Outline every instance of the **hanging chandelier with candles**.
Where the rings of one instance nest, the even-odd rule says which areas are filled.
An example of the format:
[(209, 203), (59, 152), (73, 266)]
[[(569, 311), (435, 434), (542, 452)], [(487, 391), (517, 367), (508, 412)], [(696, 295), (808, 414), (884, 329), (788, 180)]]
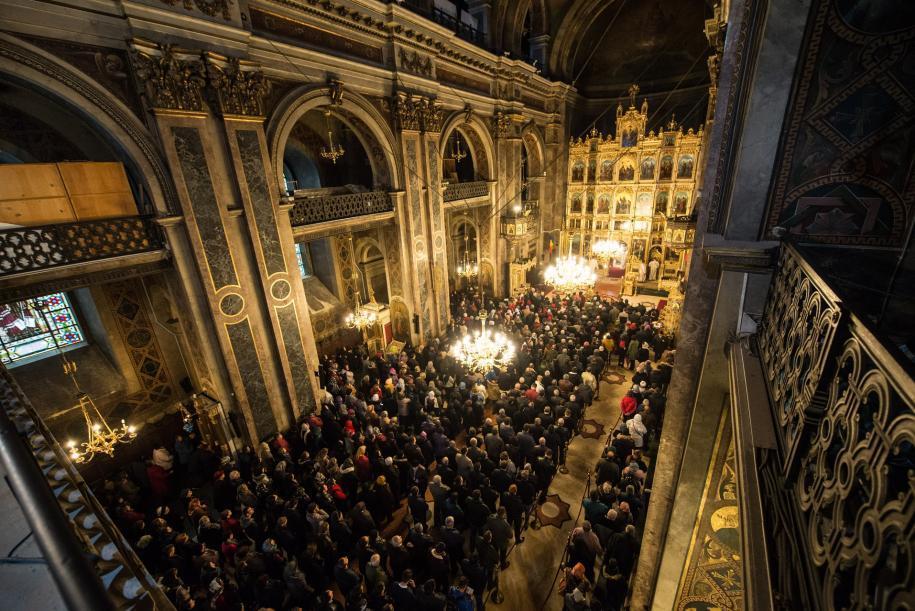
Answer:
[[(377, 307), (373, 308), (369, 308), (362, 304), (360, 291), (356, 290), (354, 296), (355, 306), (352, 312), (348, 314), (344, 320), (344, 324), (349, 328), (355, 328), (364, 331), (377, 323)], [(352, 272), (354, 278), (358, 278), (359, 272), (355, 262), (352, 233), (348, 235), (350, 247)], [(370, 301), (372, 305), (375, 305), (374, 295), (371, 289), (371, 284), (367, 282), (370, 295)]]
[(469, 236), (465, 233), (464, 238), (465, 246), (461, 262), (457, 265), (456, 272), (458, 276), (466, 280), (470, 280), (478, 276), (479, 272), (479, 265), (470, 259), (469, 250)]
[(592, 244), (592, 255), (601, 262), (606, 262), (621, 258), (626, 253), (626, 244), (620, 241), (609, 239), (601, 239)]
[(512, 361), (515, 355), (515, 347), (503, 333), (493, 333), (486, 328), (486, 317), (484, 313), (480, 318), (481, 322), (481, 331), (474, 333), (467, 333), (451, 347), (451, 356), (468, 369), (476, 372), (485, 373), (497, 367), (503, 367)]
[(330, 112), (329, 110), (324, 113), (328, 137), (328, 147), (321, 146), (320, 157), (331, 161), (335, 165), (337, 160), (345, 154), (345, 150), (341, 144), (335, 144), (334, 139)]
[(458, 132), (455, 132), (452, 141), (451, 152), (451, 156), (455, 162), (459, 162), (467, 157), (468, 153), (462, 150), (461, 143), (461, 139)]
[(86, 427), (86, 439), (81, 442), (71, 439), (66, 444), (66, 450), (71, 461), (75, 463), (83, 463), (91, 461), (98, 454), (104, 454), (113, 458), (117, 444), (131, 442), (137, 435), (135, 427), (126, 423), (122, 418), (120, 422), (120, 427), (112, 428), (103, 416), (91, 397), (80, 388), (76, 375), (77, 364), (67, 358), (60, 346), (48, 316), (47, 310), (48, 304), (39, 302), (39, 310), (54, 344), (60, 355), (65, 375), (69, 376), (76, 390), (76, 403), (72, 408), (81, 411)]
[(572, 292), (591, 287), (595, 282), (597, 278), (596, 274), (587, 261), (581, 257), (569, 255), (570, 256), (559, 258), (545, 270), (543, 274), (545, 282), (560, 292)]

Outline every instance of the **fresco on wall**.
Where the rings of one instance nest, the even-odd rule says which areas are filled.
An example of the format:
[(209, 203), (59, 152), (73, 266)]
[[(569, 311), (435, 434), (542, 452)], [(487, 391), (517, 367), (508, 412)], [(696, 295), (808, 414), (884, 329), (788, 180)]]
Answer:
[(902, 244), (911, 219), (914, 184), (912, 160), (915, 149), (915, 3), (890, 0), (814, 0), (792, 98), (781, 138), (784, 145), (775, 165), (765, 232), (781, 225), (798, 239), (823, 243), (886, 246)]

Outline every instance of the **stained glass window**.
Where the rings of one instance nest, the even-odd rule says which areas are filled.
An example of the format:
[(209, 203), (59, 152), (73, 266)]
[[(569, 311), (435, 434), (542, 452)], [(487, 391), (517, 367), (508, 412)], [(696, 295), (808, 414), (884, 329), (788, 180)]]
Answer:
[(58, 347), (65, 350), (85, 344), (85, 337), (70, 302), (64, 293), (53, 293), (41, 297), (0, 305), (0, 361), (8, 366), (12, 366), (48, 357), (55, 353)]

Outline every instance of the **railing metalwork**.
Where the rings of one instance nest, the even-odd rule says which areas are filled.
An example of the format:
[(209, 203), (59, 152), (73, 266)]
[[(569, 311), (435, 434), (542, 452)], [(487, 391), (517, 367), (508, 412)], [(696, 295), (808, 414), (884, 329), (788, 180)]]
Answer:
[(19, 227), (0, 230), (0, 277), (17, 273), (47, 269), (66, 265), (158, 250), (165, 247), (162, 232), (152, 216), (136, 216), (27, 227)]
[(394, 202), (392, 197), (389, 193), (381, 191), (373, 191), (361, 193), (352, 193), (337, 195), (326, 195), (311, 197), (296, 196), (290, 214), (292, 226), (300, 226), (386, 212), (394, 211)]
[(159, 611), (173, 611), (174, 607), (160, 586), (147, 570), (69, 459), (67, 454), (41, 419), (5, 367), (0, 366), (0, 457), (13, 485), (13, 490), (31, 527), (68, 608), (82, 610), (127, 609), (151, 609)]
[(915, 387), (910, 363), (891, 345), (880, 340), (866, 320), (857, 316), (796, 248), (787, 244), (782, 251), (757, 339), (776, 432), (777, 448), (759, 455), (759, 469), (775, 599), (812, 609), (897, 608), (912, 604), (915, 579)]
[(451, 183), (447, 185), (444, 191), (443, 198), (444, 202), (449, 202), (480, 197), (484, 197), (489, 195), (489, 182), (485, 181), (475, 181), (473, 182), (463, 182)]
[(485, 32), (462, 21), (459, 22), (457, 18), (439, 8), (421, 0), (398, 0), (398, 3), (436, 23), (445, 27), (454, 32), (460, 38), (484, 48), (486, 47)]

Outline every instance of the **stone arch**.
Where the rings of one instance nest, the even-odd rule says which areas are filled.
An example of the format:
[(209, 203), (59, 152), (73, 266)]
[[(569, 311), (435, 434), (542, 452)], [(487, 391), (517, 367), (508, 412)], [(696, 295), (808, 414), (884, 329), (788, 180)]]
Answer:
[[(391, 290), (390, 281), (384, 249), (376, 237), (369, 235), (357, 235), (354, 239), (354, 261), (360, 273), (359, 281), (366, 289), (363, 295), (363, 300), (368, 300), (371, 296), (366, 292), (370, 283), (373, 287), (376, 299), (382, 303), (390, 302)], [(373, 250), (377, 254), (376, 261), (380, 261), (384, 271), (384, 285), (379, 288), (384, 288), (384, 294), (380, 294), (378, 285), (374, 281), (374, 277), (381, 274), (367, 274), (363, 267)]]
[(460, 226), (467, 225), (472, 232), (474, 245), (471, 252), (475, 260), (478, 264), (484, 259), (482, 247), (482, 237), (479, 224), (473, 216), (465, 212), (451, 215), (449, 219), (447, 239), (448, 267), (449, 275), (454, 275), (458, 262), (458, 249), (455, 244), (454, 238), (457, 233)]
[(455, 129), (460, 129), (462, 135), (464, 135), (473, 156), (476, 171), (485, 179), (490, 180), (495, 176), (495, 147), (490, 133), (479, 116), (474, 114), (467, 120), (466, 111), (456, 111), (450, 115), (444, 124), (440, 135), (439, 146), (439, 153), (441, 158), (445, 158), (448, 139)]
[(557, 29), (551, 45), (549, 57), (549, 67), (551, 74), (570, 81), (575, 76), (572, 72), (576, 54), (581, 43), (586, 30), (601, 13), (617, 3), (612, 0), (575, 0), (574, 4), (565, 13)]
[(328, 86), (303, 85), (294, 89), (281, 100), (269, 122), (267, 132), (271, 160), (279, 189), (286, 189), (283, 174), (283, 156), (286, 144), (295, 125), (304, 114), (312, 110), (329, 107), (334, 116), (346, 124), (356, 134), (368, 155), (371, 164), (376, 188), (399, 189), (403, 187), (403, 178), (395, 136), (377, 109), (364, 97), (349, 90), (344, 90), (341, 103), (334, 104)]
[(139, 118), (121, 101), (94, 80), (68, 63), (28, 43), (9, 35), (0, 33), (0, 73), (26, 86), (52, 97), (77, 115), (82, 117), (116, 148), (124, 157), (125, 164), (132, 167), (134, 177), (149, 196), (153, 208), (158, 215), (163, 216), (180, 213), (180, 204), (165, 161), (153, 136)]
[(528, 162), (530, 164), (528, 168), (528, 174), (533, 177), (542, 176), (545, 169), (545, 156), (546, 148), (544, 138), (538, 127), (531, 122), (521, 130), (522, 142), (526, 149)]
[(492, 29), (493, 43), (496, 48), (511, 51), (517, 54), (521, 50), (522, 31), (526, 15), (530, 10), (531, 16), (531, 36), (538, 36), (550, 33), (548, 14), (545, 0), (502, 0), (495, 7)]

